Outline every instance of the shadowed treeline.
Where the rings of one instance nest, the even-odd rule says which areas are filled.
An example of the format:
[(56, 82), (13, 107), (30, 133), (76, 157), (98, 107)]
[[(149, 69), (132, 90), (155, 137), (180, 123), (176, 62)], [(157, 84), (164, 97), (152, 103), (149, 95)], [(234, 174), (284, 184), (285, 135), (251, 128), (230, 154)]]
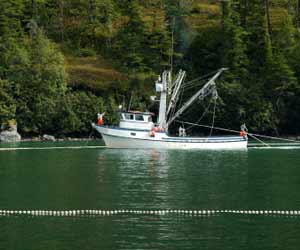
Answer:
[[(31, 135), (50, 133), (58, 135), (87, 135), (91, 132), (90, 122), (94, 120), (96, 112), (107, 110), (106, 122), (116, 122), (117, 118), (114, 114), (119, 104), (123, 103), (127, 106), (130, 101), (132, 109), (143, 109), (157, 110), (157, 103), (151, 103), (149, 97), (154, 94), (154, 79), (165, 69), (169, 69), (173, 65), (174, 71), (182, 68), (188, 71), (188, 80), (208, 73), (225, 66), (230, 69), (218, 84), (220, 97), (216, 115), (216, 125), (223, 127), (238, 128), (240, 124), (245, 122), (252, 131), (279, 134), (298, 134), (300, 118), (298, 110), (300, 106), (299, 90), (300, 69), (297, 63), (300, 59), (299, 0), (230, 0), (226, 1), (192, 0), (91, 0), (87, 1), (79, 0), (9, 0), (0, 2), (0, 123), (5, 123), (9, 120), (16, 119), (21, 133)], [(182, 119), (197, 121), (204, 109), (203, 105), (196, 105)], [(212, 118), (208, 115), (203, 121), (209, 123)]]

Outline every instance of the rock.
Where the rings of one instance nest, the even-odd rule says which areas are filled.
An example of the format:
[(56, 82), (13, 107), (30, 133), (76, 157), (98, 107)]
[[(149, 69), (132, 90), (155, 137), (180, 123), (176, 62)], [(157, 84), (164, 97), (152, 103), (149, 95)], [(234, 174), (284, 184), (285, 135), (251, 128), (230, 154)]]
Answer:
[(44, 139), (42, 140), (49, 141), (56, 141), (55, 137), (50, 135), (44, 134), (42, 138)]
[(17, 124), (9, 124), (9, 125), (8, 129), (1, 132), (0, 135), (0, 141), (3, 142), (19, 142), (21, 140), (21, 136), (20, 135), (17, 131)]
[(16, 131), (12, 131), (6, 130), (7, 131), (2, 131), (0, 134), (0, 141), (3, 142), (18, 142), (22, 139), (21, 138), (20, 134)]

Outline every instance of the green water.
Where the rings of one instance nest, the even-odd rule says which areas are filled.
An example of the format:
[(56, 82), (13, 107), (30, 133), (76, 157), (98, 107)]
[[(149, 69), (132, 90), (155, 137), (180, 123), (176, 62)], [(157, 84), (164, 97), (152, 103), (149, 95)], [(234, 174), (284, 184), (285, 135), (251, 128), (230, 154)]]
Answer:
[[(29, 143), (18, 145), (10, 145), (11, 150), (4, 150), (8, 145), (0, 145), (0, 209), (16, 210), (27, 209), (55, 210), (88, 209), (139, 209), (143, 210), (160, 209), (215, 209), (300, 210), (300, 149), (250, 149), (246, 151), (191, 151), (121, 150), (99, 148), (53, 149), (54, 146), (82, 146), (99, 145), (99, 142), (77, 143)], [(151, 215), (121, 215), (93, 217), (40, 217), (20, 216), (0, 217), (0, 249), (53, 249), (57, 250), (86, 249), (181, 249), (259, 249), (300, 249), (300, 217), (286, 216), (222, 215), (215, 216), (201, 216), (195, 217), (180, 215), (155, 216)], [(34, 147), (50, 147), (50, 149), (27, 149)], [(15, 147), (28, 148), (16, 151)]]

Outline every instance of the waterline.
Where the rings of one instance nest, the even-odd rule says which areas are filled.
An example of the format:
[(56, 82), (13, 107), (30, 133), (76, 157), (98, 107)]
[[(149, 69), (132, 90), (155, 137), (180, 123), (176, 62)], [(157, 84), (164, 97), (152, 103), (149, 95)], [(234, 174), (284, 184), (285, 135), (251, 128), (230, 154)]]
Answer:
[(93, 149), (102, 148), (106, 148), (106, 146), (65, 146), (63, 147), (22, 147), (4, 148), (0, 148), (0, 151), (8, 151), (25, 150), (47, 150), (64, 149)]

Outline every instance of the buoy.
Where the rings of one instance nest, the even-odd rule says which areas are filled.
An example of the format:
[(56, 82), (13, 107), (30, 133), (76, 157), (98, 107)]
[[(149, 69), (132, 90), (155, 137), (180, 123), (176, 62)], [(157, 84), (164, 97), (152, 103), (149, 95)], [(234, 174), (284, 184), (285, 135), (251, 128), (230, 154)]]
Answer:
[(155, 215), (164, 216), (170, 214), (180, 215), (181, 214), (188, 216), (194, 216), (199, 215), (203, 216), (208, 215), (228, 214), (239, 214), (244, 215), (248, 214), (263, 215), (270, 215), (295, 216), (293, 217), (300, 215), (300, 211), (296, 210), (174, 210), (170, 209), (154, 210), (96, 210), (91, 210), (0, 210), (0, 216), (9, 216), (27, 215), (35, 217), (38, 216), (63, 216), (67, 217), (72, 216), (78, 216), (85, 215), (93, 217), (97, 215), (109, 216), (126, 214), (147, 215)]

